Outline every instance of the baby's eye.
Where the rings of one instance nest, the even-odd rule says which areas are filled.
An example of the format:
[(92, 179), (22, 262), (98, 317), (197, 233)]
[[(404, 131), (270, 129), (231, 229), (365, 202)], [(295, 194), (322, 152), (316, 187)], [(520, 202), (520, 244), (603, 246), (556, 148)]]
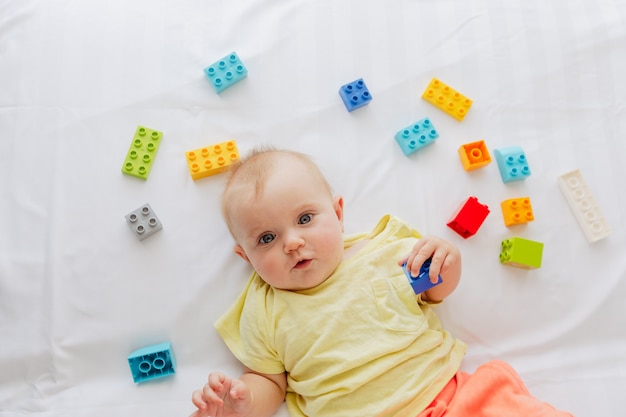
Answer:
[(299, 224), (305, 224), (309, 223), (312, 219), (312, 214), (303, 214), (299, 219)]
[(275, 238), (275, 235), (270, 233), (269, 233), (262, 235), (259, 239), (259, 243), (262, 244), (268, 244), (272, 242)]

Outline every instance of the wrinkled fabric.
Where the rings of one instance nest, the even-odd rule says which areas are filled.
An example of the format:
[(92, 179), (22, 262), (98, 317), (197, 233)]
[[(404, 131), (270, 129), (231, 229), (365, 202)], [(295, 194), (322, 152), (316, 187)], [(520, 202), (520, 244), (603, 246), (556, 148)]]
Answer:
[(501, 361), (493, 361), (480, 366), (475, 373), (459, 372), (454, 376), (427, 409), (420, 413), (417, 417), (561, 417), (574, 417), (569, 413), (558, 410), (551, 405), (532, 396), (519, 376), (511, 366)]

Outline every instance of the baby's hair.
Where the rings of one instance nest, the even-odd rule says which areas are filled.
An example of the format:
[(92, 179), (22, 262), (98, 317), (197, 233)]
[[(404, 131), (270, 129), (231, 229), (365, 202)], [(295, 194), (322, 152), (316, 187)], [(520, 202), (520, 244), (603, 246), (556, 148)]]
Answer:
[[(234, 193), (252, 189), (253, 193), (249, 196), (251, 200), (259, 198), (262, 194), (264, 190), (264, 186), (268, 176), (272, 171), (279, 156), (291, 156), (304, 163), (311, 171), (316, 176), (321, 180), (328, 191), (330, 196), (332, 196), (332, 190), (328, 182), (319, 168), (308, 155), (296, 151), (279, 149), (269, 146), (263, 146), (255, 148), (230, 167), (227, 174), (228, 178), (222, 195), (221, 204), (222, 215), (232, 235), (233, 233), (233, 220), (231, 216), (231, 204), (233, 200)], [(252, 187), (241, 187), (246, 185)]]

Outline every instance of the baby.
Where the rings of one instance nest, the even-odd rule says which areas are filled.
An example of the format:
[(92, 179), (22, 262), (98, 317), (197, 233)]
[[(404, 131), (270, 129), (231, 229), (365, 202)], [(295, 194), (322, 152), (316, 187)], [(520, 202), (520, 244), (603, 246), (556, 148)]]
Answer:
[[(223, 216), (235, 241), (234, 252), (251, 265), (255, 271), (237, 301), (215, 324), (217, 331), (245, 369), (238, 379), (216, 372), (211, 373), (205, 386), (193, 393), (192, 400), (197, 410), (191, 417), (226, 416), (271, 417), (285, 400), (290, 416), (352, 416), (409, 417), (486, 415), (547, 416), (570, 416), (530, 396), (517, 374), (506, 363), (495, 361), (484, 365), (472, 375), (458, 371), (467, 347), (442, 328), (431, 306), (444, 300), (458, 285), (461, 273), (461, 257), (458, 247), (435, 236), (423, 236), (399, 219), (388, 215), (381, 219), (371, 232), (346, 237), (343, 233), (343, 198), (335, 195), (317, 166), (306, 156), (295, 152), (266, 149), (255, 151), (232, 168), (222, 199)], [(416, 296), (401, 266), (416, 277), (426, 259), (431, 259), (429, 274), (431, 282), (436, 283), (440, 275), (443, 282)]]

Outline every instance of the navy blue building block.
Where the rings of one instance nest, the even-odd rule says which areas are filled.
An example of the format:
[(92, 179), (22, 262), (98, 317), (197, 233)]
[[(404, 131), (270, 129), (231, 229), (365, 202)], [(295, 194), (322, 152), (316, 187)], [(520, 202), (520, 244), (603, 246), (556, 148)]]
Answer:
[(139, 383), (158, 378), (174, 374), (175, 372), (175, 362), (170, 343), (166, 342), (159, 344), (146, 347), (138, 350), (132, 353), (128, 356), (128, 361), (134, 382)]
[(428, 145), (434, 142), (439, 136), (437, 131), (432, 124), (429, 118), (424, 118), (396, 133), (395, 139), (405, 155), (407, 156)]
[(439, 274), (437, 283), (433, 284), (430, 280), (429, 275), (429, 271), (431, 262), (431, 258), (428, 258), (423, 264), (417, 277), (412, 277), (410, 271), (406, 267), (406, 262), (402, 267), (402, 268), (410, 283), (416, 295), (428, 290), (444, 282)]
[(219, 93), (238, 82), (247, 76), (248, 71), (247, 70), (236, 53), (234, 52), (226, 56), (203, 70), (205, 74), (213, 86), (217, 93)]
[(506, 183), (514, 181), (524, 180), (531, 174), (526, 157), (521, 147), (517, 146), (512, 146), (504, 148), (496, 149), (494, 152), (496, 160), (503, 182)]
[(367, 104), (373, 99), (362, 78), (344, 85), (339, 89), (339, 94), (347, 109), (350, 112)]

